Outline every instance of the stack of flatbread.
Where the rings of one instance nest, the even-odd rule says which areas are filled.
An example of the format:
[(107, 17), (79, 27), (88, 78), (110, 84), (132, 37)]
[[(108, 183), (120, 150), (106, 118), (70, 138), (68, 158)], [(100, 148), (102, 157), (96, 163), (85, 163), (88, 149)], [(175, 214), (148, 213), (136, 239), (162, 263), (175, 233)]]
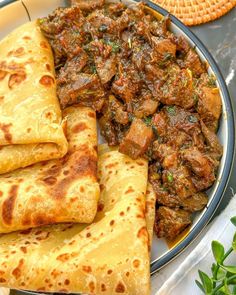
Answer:
[(52, 51), (47, 41), (42, 35), (36, 22), (30, 22), (17, 29), (0, 42), (0, 219), (0, 285), (16, 289), (44, 292), (68, 292), (88, 294), (118, 294), (143, 295), (150, 294), (150, 250), (154, 218), (155, 198), (152, 188), (147, 182), (148, 164), (144, 159), (133, 160), (106, 145), (97, 146), (96, 114), (91, 108), (72, 105), (61, 113), (56, 94), (56, 86)]

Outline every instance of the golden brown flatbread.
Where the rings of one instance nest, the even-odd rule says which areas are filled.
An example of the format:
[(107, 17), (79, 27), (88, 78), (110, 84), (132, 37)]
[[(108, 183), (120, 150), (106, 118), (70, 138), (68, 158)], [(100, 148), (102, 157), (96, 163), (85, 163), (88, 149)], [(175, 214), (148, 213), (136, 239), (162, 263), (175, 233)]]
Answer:
[(145, 212), (145, 197), (147, 182), (148, 162), (143, 159), (133, 160), (113, 149), (99, 154), (98, 171), (101, 188), (101, 195), (95, 222), (88, 226), (77, 224), (63, 224), (4, 235), (0, 239), (0, 285), (20, 289), (46, 292), (69, 292), (102, 295), (124, 294), (135, 295), (150, 295), (150, 262), (148, 244), (148, 236)]
[(64, 118), (67, 119), (67, 134), (69, 145), (69, 149), (67, 155), (60, 159), (47, 161), (35, 164), (29, 167), (19, 169), (0, 176), (0, 233), (8, 232), (61, 222), (74, 222), (89, 223), (93, 221), (97, 210), (97, 204), (99, 196), (99, 185), (97, 181), (97, 149), (96, 118), (95, 113), (91, 108), (74, 106), (66, 109), (63, 113)]
[(61, 157), (66, 154), (68, 146), (63, 130), (62, 118), (59, 103), (56, 94), (56, 87), (53, 58), (52, 52), (48, 42), (41, 32), (36, 22), (29, 22), (19, 27), (11, 33), (0, 42), (0, 174), (4, 173), (42, 161)]

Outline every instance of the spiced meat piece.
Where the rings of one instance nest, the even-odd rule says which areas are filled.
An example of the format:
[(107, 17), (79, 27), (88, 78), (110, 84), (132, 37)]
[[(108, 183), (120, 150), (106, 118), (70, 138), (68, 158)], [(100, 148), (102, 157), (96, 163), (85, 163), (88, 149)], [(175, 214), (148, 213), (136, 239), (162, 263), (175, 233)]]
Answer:
[(146, 126), (144, 122), (140, 119), (135, 119), (132, 123), (130, 128), (127, 134), (124, 138), (120, 145), (119, 150), (121, 152), (130, 156), (131, 158), (136, 159), (141, 156), (147, 151), (148, 147), (151, 142), (153, 135), (152, 129), (150, 127)]

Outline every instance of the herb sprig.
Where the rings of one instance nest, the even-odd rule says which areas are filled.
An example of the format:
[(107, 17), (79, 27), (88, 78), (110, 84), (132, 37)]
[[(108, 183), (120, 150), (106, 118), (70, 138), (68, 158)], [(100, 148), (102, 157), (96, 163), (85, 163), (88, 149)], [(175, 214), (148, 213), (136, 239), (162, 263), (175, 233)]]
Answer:
[[(197, 280), (195, 281), (197, 285), (205, 295), (221, 295), (225, 294), (230, 295), (236, 295), (236, 266), (226, 265), (225, 261), (231, 253), (236, 251), (236, 232), (235, 232), (231, 246), (226, 252), (224, 247), (221, 243), (217, 241), (213, 241), (211, 246), (213, 254), (215, 261), (212, 265), (211, 269), (212, 273), (211, 277), (206, 274), (203, 271), (199, 270), (200, 281)], [(236, 226), (236, 216), (231, 218), (231, 222)]]

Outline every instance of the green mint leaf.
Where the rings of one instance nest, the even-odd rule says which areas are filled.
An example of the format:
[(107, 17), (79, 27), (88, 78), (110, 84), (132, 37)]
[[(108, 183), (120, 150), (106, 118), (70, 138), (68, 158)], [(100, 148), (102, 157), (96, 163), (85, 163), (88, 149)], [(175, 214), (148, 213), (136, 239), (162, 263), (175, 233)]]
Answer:
[(221, 268), (219, 268), (217, 274), (217, 280), (219, 281), (220, 279), (220, 281), (225, 278), (227, 273)]
[(236, 266), (230, 266), (220, 265), (222, 269), (227, 270), (225, 271), (229, 272), (233, 274), (236, 274)]
[(197, 285), (201, 290), (202, 291), (205, 293), (205, 291), (203, 285), (197, 280), (195, 280), (195, 282)]
[(206, 293), (206, 294), (210, 294), (212, 292), (213, 288), (213, 283), (211, 278), (205, 273), (199, 270), (198, 273), (199, 271), (199, 276), (201, 280), (203, 287)]
[(211, 269), (213, 276), (217, 268), (217, 265), (214, 263), (213, 262)]
[(225, 287), (222, 287), (222, 288), (214, 294), (219, 295), (231, 295), (233, 294), (225, 293), (224, 288)]
[(233, 225), (236, 226), (236, 216), (235, 216), (230, 219), (230, 220)]
[(236, 252), (236, 233), (235, 233), (233, 238), (232, 247)]
[(224, 290), (225, 294), (231, 294), (227, 281), (226, 277), (224, 280)]
[(220, 242), (216, 241), (212, 241), (212, 250), (215, 260), (219, 263), (221, 263), (224, 256), (225, 251), (224, 248), (224, 247)]
[(233, 238), (233, 242), (236, 243), (236, 231)]

